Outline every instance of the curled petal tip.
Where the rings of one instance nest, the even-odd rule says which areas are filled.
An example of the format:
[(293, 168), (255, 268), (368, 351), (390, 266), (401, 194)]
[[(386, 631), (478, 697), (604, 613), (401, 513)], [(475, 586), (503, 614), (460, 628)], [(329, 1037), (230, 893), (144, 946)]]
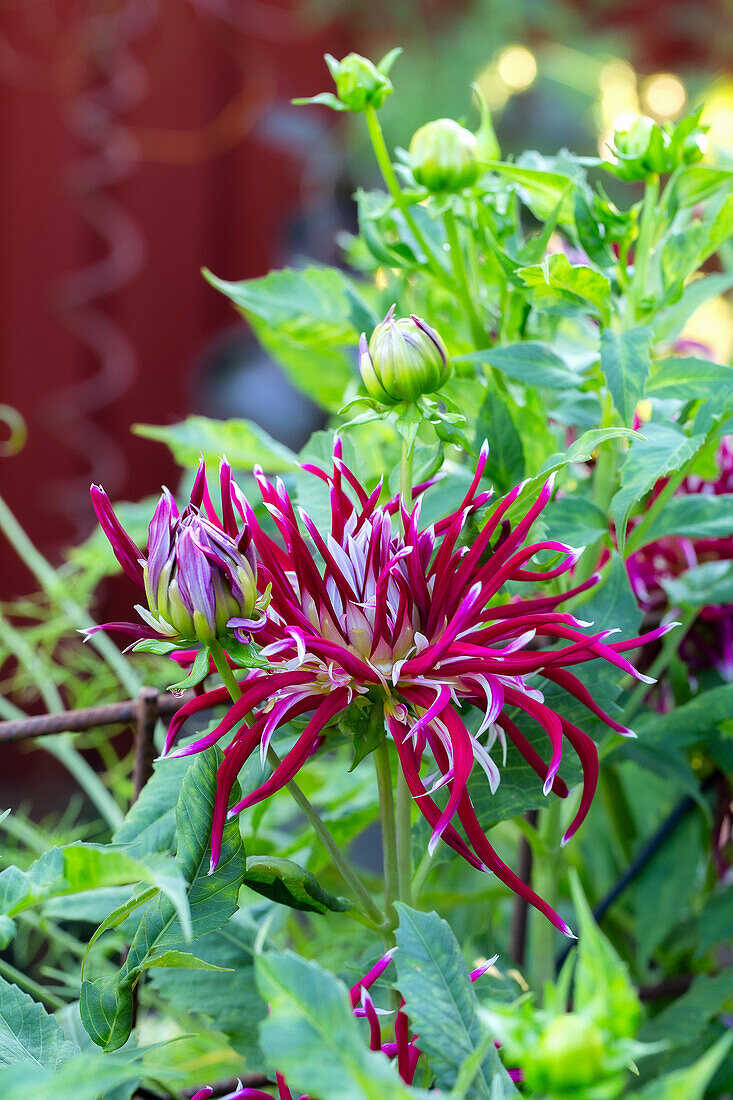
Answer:
[(631, 729), (627, 727), (623, 727), (625, 728), (618, 730), (621, 736), (631, 739), (638, 739), (638, 735)]
[(570, 939), (577, 941), (578, 937), (572, 930), (567, 923), (561, 920), (560, 923), (560, 929), (565, 936)]
[(657, 679), (642, 673), (637, 670), (635, 672), (636, 677), (639, 681), (648, 685), (653, 685), (657, 683)]
[(213, 856), (211, 856), (209, 868), (206, 876), (211, 876), (215, 871), (218, 864), (218, 858), (216, 861)]

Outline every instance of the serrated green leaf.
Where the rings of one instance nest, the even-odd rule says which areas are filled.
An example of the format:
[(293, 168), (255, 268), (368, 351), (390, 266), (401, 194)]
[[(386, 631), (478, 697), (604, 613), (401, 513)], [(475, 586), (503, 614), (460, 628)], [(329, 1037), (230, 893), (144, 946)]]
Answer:
[(367, 1036), (360, 1033), (359, 1026), (352, 1013), (346, 986), (315, 963), (286, 951), (260, 955), (255, 962), (256, 979), (261, 996), (270, 1005), (270, 1012), (261, 1025), (261, 1043), (269, 1062), (283, 1073), (292, 1091), (307, 1092), (324, 1100), (429, 1100), (431, 1094), (416, 1086), (407, 1086), (398, 1077), (396, 1068), (379, 1052), (369, 1051)]
[(581, 887), (576, 871), (571, 869), (570, 882), (579, 939), (573, 991), (574, 1011), (593, 1020), (599, 1027), (610, 1032), (615, 1038), (634, 1038), (642, 1015), (641, 1004), (629, 976), (628, 967), (619, 957), (596, 923)]
[[(185, 1018), (192, 1017), (201, 1032), (211, 1027), (225, 1034), (234, 1049), (244, 1058), (261, 1058), (258, 1047), (257, 1032), (260, 1021), (265, 1017), (267, 1010), (255, 987), (253, 963), (253, 945), (260, 926), (239, 912), (222, 928), (196, 940), (196, 955), (218, 968), (208, 971), (192, 973), (168, 969), (151, 971), (151, 979), (157, 994), (166, 1001), (174, 1013)], [(206, 1028), (201, 1021), (207, 1020)]]
[[(396, 934), (398, 950), (395, 959), (398, 972), (397, 986), (405, 1002), (405, 1011), (435, 1074), (438, 1088), (448, 1091), (452, 1086), (464, 1062), (484, 1038), (485, 1027), (479, 1016), (479, 1003), (471, 982), (469, 972), (459, 946), (448, 924), (435, 913), (422, 913), (398, 902), (399, 924)], [(516, 1096), (517, 1092), (492, 1045), (488, 1050), (479, 1070), (465, 1096), (477, 1100), (493, 1100), (496, 1079), (503, 1085), (498, 1095), (506, 1098)]]
[(622, 554), (625, 546), (628, 521), (635, 505), (644, 499), (660, 478), (667, 474), (678, 470), (694, 457), (706, 441), (705, 435), (687, 436), (671, 424), (651, 423), (645, 426), (645, 439), (636, 439), (629, 450), (621, 470), (621, 487), (612, 499), (610, 511), (615, 524), (619, 550)]
[(716, 403), (722, 405), (733, 393), (733, 366), (716, 363), (693, 357), (671, 357), (656, 364), (647, 382), (646, 393), (649, 398), (674, 399), (684, 402), (694, 399), (714, 399)]
[(701, 974), (696, 977), (690, 989), (644, 1025), (639, 1036), (645, 1042), (668, 1040), (673, 1047), (687, 1045), (704, 1032), (709, 1022), (720, 1014), (733, 1008), (733, 971), (729, 968), (716, 975)]
[(643, 394), (651, 363), (651, 334), (648, 328), (637, 328), (622, 332), (605, 329), (601, 335), (601, 349), (600, 366), (615, 408), (619, 413), (623, 424), (628, 425), (632, 423), (636, 407)]
[(189, 416), (186, 420), (172, 425), (134, 424), (131, 430), (141, 437), (161, 442), (168, 446), (177, 462), (184, 467), (196, 467), (202, 453), (207, 463), (217, 464), (223, 454), (235, 468), (250, 469), (257, 464), (274, 473), (296, 469), (296, 457), (287, 447), (270, 437), (266, 431), (252, 421), (234, 418), (223, 421), (201, 416)]
[(484, 167), (502, 176), (518, 186), (520, 196), (532, 212), (543, 223), (557, 211), (560, 220), (566, 223), (573, 223), (573, 180), (569, 176), (556, 172), (528, 167), (516, 164), (493, 161), (482, 161)]
[[(216, 787), (216, 770), (222, 754), (215, 747), (197, 756), (186, 772), (176, 809), (178, 845), (176, 864), (185, 883), (185, 895), (190, 907), (192, 939), (223, 925), (234, 911), (244, 869), (244, 854), (237, 821), (231, 820), (225, 827), (220, 861), (215, 871), (208, 875), (210, 833)], [(80, 1007), (84, 1026), (93, 1041), (107, 1050), (116, 1049), (129, 1039), (132, 1026), (132, 991), (147, 960), (153, 952), (168, 948), (178, 948), (185, 937), (173, 903), (161, 893), (147, 901), (124, 964), (116, 976), (83, 983)], [(239, 790), (236, 784), (231, 798), (239, 798)]]
[(678, 607), (689, 608), (701, 607), (712, 604), (724, 604), (733, 602), (733, 564), (729, 561), (708, 561), (687, 570), (677, 577), (662, 579), (661, 584), (666, 592), (671, 605)]
[(507, 404), (500, 396), (489, 389), (479, 410), (476, 426), (475, 449), (479, 449), (484, 439), (489, 440), (489, 453), (484, 475), (496, 488), (500, 493), (504, 493), (522, 480), (525, 473), (525, 456), (520, 434)]
[(455, 357), (454, 362), (470, 362), (489, 365), (508, 377), (534, 387), (565, 390), (580, 386), (583, 381), (582, 376), (577, 373), (546, 343), (527, 341), (519, 343), (483, 350)]
[(733, 529), (733, 492), (711, 496), (700, 494), (689, 494), (669, 499), (662, 510), (644, 534), (643, 545), (671, 535), (679, 537), (715, 538), (728, 537)]
[(228, 297), (250, 322), (263, 346), (284, 368), (295, 385), (315, 401), (334, 411), (341, 406), (347, 385), (355, 376), (355, 351), (361, 331), (370, 331), (378, 320), (348, 276), (336, 269), (312, 267), (299, 270), (285, 269), (271, 272), (264, 277), (236, 283), (226, 282), (205, 271), (204, 275), (210, 283)]
[(265, 897), (292, 908), (310, 912), (325, 913), (326, 911), (343, 912), (352, 908), (351, 903), (346, 899), (336, 897), (322, 887), (314, 875), (309, 871), (290, 860), (277, 857), (249, 857), (243, 878), (244, 884)]
[(133, 856), (141, 858), (153, 853), (170, 851), (174, 849), (176, 825), (176, 807), (182, 783), (189, 764), (188, 758), (168, 758), (155, 763), (153, 773), (129, 810), (123, 822), (113, 834), (113, 842)]
[(608, 533), (608, 520), (600, 508), (589, 500), (578, 496), (562, 496), (549, 503), (541, 514), (547, 526), (547, 537), (552, 540), (563, 542), (575, 547), (590, 545), (600, 537)]
[(38, 1003), (22, 990), (0, 977), (0, 1067), (21, 1063), (55, 1071), (76, 1054), (76, 1046), (67, 1039), (55, 1019)]
[(517, 273), (530, 291), (532, 305), (539, 308), (550, 308), (554, 305), (565, 304), (597, 314), (603, 323), (608, 323), (610, 312), (611, 288), (607, 277), (594, 269), (583, 265), (572, 265), (563, 253), (555, 253), (538, 264), (520, 268)]

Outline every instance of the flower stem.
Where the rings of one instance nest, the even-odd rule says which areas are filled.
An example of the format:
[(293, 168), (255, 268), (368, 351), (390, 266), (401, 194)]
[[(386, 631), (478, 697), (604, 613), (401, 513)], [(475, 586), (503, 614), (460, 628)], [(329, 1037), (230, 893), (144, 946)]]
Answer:
[[(538, 836), (548, 855), (543, 859), (534, 862), (532, 887), (550, 905), (555, 908), (558, 895), (558, 870), (561, 830), (560, 801), (554, 799), (539, 811)], [(535, 911), (531, 915), (529, 965), (531, 987), (541, 993), (547, 984), (553, 982), (555, 975), (555, 948), (557, 936), (556, 930), (542, 914)]]
[(374, 753), (380, 809), (385, 887), (385, 912), (393, 930), (398, 920), (394, 908), (395, 901), (400, 900), (400, 882), (398, 870), (397, 836), (392, 778), (388, 743), (384, 739)]
[(396, 800), (396, 814), (398, 891), (400, 900), (411, 904), (412, 890), (411, 886), (412, 870), (411, 836), (411, 820), (412, 798), (402, 768), (398, 769)]
[(417, 243), (425, 255), (428, 267), (441, 282), (446, 282), (446, 273), (428, 244), (422, 232), (417, 225), (401, 189), (393, 168), (376, 111), (373, 107), (367, 106), (364, 112), (371, 141), (380, 170), (388, 189), (411, 231)]
[(659, 175), (653, 174), (647, 179), (639, 223), (639, 232), (634, 251), (634, 269), (628, 293), (629, 311), (631, 323), (637, 323), (641, 318), (640, 304), (644, 294), (648, 263), (653, 241), (653, 231), (659, 197)]
[[(323, 844), (342, 877), (361, 903), (363, 914), (368, 920), (371, 926), (384, 931), (384, 917), (370, 895), (318, 813), (296, 782), (292, 781), (287, 784), (287, 788), (294, 801)], [(242, 690), (229, 664), (223, 648), (217, 641), (208, 645), (218, 672), (234, 703), (242, 697)], [(271, 746), (268, 751), (268, 761), (274, 769), (282, 763), (281, 758)]]
[(473, 341), (477, 349), (483, 348), (486, 344), (486, 333), (478, 315), (472, 297), (459, 236), (457, 223), (452, 209), (448, 207), (443, 216), (458, 293), (462, 301), (470, 327)]

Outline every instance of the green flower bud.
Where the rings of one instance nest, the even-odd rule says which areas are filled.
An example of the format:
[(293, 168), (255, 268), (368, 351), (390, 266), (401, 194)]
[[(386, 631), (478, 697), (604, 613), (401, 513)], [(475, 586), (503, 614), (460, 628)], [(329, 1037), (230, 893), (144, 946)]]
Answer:
[(647, 116), (636, 119), (628, 129), (614, 133), (614, 151), (618, 159), (613, 169), (620, 178), (630, 181), (641, 181), (651, 175), (671, 172), (681, 165), (694, 163), (702, 157), (707, 149), (706, 127), (699, 126), (701, 110), (672, 126), (663, 127)]
[(478, 142), (473, 134), (453, 120), (445, 118), (429, 122), (416, 131), (411, 140), (409, 149), (410, 165), (415, 180), (432, 192), (450, 192), (460, 190), (474, 183), (480, 174), (480, 166), (478, 162)]
[(527, 1066), (527, 1082), (530, 1088), (545, 1090), (567, 1090), (586, 1087), (597, 1083), (604, 1075), (603, 1067), (604, 1047), (600, 1031), (592, 1021), (578, 1014), (569, 1013), (555, 1018), (544, 1030)]
[(327, 53), (326, 61), (336, 85), (337, 97), (346, 108), (353, 112), (362, 112), (368, 107), (379, 109), (393, 91), (393, 86), (386, 72), (366, 58), (356, 53), (351, 53), (339, 61)]
[(359, 362), (362, 378), (369, 394), (384, 405), (415, 402), (422, 395), (437, 392), (451, 375), (452, 367), (445, 345), (436, 331), (415, 315), (395, 320), (393, 304), (382, 323), (375, 328), (368, 343), (365, 334), (361, 336), (359, 348)]

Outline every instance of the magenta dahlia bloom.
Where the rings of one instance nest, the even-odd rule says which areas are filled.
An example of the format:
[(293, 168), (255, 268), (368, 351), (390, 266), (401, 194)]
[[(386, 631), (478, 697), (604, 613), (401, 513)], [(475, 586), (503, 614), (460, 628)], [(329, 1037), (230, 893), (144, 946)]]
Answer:
[[(418, 1037), (411, 1033), (410, 1022), (404, 1010), (404, 1000), (395, 1016), (392, 1040), (384, 1041), (380, 1017), (392, 1016), (393, 1012), (377, 1009), (369, 990), (391, 964), (396, 949), (394, 948), (380, 958), (364, 977), (359, 980), (350, 990), (350, 1002), (355, 1017), (367, 1019), (370, 1032), (370, 1050), (380, 1051), (396, 1063), (400, 1077), (408, 1085), (412, 1084), (417, 1070), (421, 1052), (417, 1044)], [(271, 1094), (255, 1089), (241, 1086), (221, 1100), (272, 1100)], [(281, 1073), (276, 1073), (278, 1100), (296, 1100)], [(469, 973), (472, 982), (483, 976), (496, 960), (497, 955)], [(213, 1095), (213, 1089), (206, 1087), (195, 1094), (192, 1100), (209, 1100)], [(521, 1070), (508, 1070), (510, 1076), (516, 1081), (521, 1080)], [(306, 1095), (302, 1095), (297, 1100), (312, 1100)]]
[(233, 628), (248, 632), (261, 628), (265, 619), (258, 605), (256, 558), (249, 528), (238, 521), (235, 513), (236, 489), (226, 459), (220, 465), (222, 520), (218, 517), (210, 496), (202, 457), (187, 507), (180, 514), (171, 493), (164, 488), (149, 527), (147, 559), (120, 524), (102, 487), (91, 486), (92, 503), (100, 523), (125, 573), (145, 591), (148, 606), (136, 605), (142, 623), (107, 623), (84, 632), (89, 635), (98, 630), (114, 630), (129, 634), (136, 640), (147, 638), (165, 639), (177, 644), (205, 643), (230, 635)]
[[(668, 536), (648, 544), (627, 559), (627, 568), (634, 595), (652, 623), (670, 610), (668, 597), (661, 583), (707, 561), (733, 560), (733, 534), (723, 537), (691, 537)], [(679, 653), (691, 669), (716, 668), (725, 682), (733, 681), (733, 604), (707, 605), (701, 611), (692, 630), (684, 637)], [(733, 436), (723, 437), (717, 455), (718, 477), (706, 481), (695, 475), (689, 475), (679, 486), (676, 496), (733, 494)], [(657, 497), (667, 483), (665, 478), (655, 485), (651, 500)]]
[[(242, 682), (243, 694), (214, 730), (173, 755), (199, 752), (234, 730), (220, 767), (212, 833), (212, 864), (217, 863), (230, 792), (240, 768), (258, 747), (264, 757), (275, 730), (286, 721), (310, 712), (306, 727), (269, 779), (229, 810), (230, 817), (261, 801), (286, 785), (323, 742), (326, 727), (357, 697), (366, 696), (384, 708), (387, 728), (415, 802), (432, 827), (431, 852), (441, 839), (477, 869), (494, 873), (568, 934), (569, 928), (497, 855), (480, 826), (466, 785), (475, 763), (482, 769), (493, 792), (502, 775), (492, 753), (511, 741), (541, 778), (545, 791), (567, 796), (567, 787), (558, 774), (565, 739), (580, 758), (585, 783), (581, 803), (564, 839), (569, 839), (585, 817), (596, 787), (599, 760), (592, 738), (546, 704), (540, 676), (565, 689), (614, 730), (630, 733), (603, 711), (571, 669), (598, 657), (641, 679), (622, 653), (641, 644), (646, 638), (607, 643), (608, 631), (587, 635), (578, 628), (588, 625), (557, 609), (562, 602), (595, 584), (595, 577), (557, 596), (502, 597), (507, 581), (533, 584), (563, 575), (574, 566), (580, 552), (553, 540), (523, 546), (531, 527), (553, 494), (552, 477), (515, 528), (504, 519), (523, 488), (519, 485), (492, 510), (472, 546), (459, 546), (459, 537), (469, 517), (488, 502), (491, 493), (478, 491), (489, 448), (484, 446), (469, 490), (457, 511), (422, 531), (419, 526), (420, 503), (407, 512), (396, 498), (380, 507), (381, 483), (369, 494), (343, 461), (338, 439), (331, 473), (312, 465), (304, 468), (329, 486), (332, 530), (323, 536), (305, 512), (300, 511), (304, 532), (282, 482), (272, 485), (258, 468), (255, 478), (282, 540), (276, 541), (263, 531), (244, 496), (236, 504), (250, 528), (257, 553), (260, 584), (271, 584), (271, 601), (259, 639), (273, 670), (251, 672)], [(165, 751), (169, 751), (188, 716), (226, 700), (226, 691), (218, 688), (183, 706), (171, 722)], [(519, 728), (527, 720), (547, 735), (549, 760), (541, 758)], [(466, 727), (460, 709), (467, 704), (480, 708), (484, 716), (475, 734)], [(530, 562), (541, 551), (554, 551), (561, 561), (544, 571)], [(429, 778), (421, 775), (422, 764), (430, 757), (436, 770)], [(467, 840), (452, 825), (456, 817), (462, 824)], [(441, 807), (434, 797), (442, 787), (446, 797)], [(400, 511), (401, 528), (392, 519)]]

